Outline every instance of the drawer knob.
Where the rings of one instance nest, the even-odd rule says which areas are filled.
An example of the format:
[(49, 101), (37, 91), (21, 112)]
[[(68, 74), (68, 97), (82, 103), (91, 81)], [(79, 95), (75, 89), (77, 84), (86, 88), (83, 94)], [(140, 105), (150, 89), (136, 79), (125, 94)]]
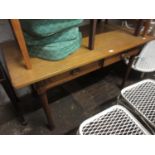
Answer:
[(80, 73), (80, 68), (77, 68), (71, 71), (71, 75), (78, 75), (76, 74)]

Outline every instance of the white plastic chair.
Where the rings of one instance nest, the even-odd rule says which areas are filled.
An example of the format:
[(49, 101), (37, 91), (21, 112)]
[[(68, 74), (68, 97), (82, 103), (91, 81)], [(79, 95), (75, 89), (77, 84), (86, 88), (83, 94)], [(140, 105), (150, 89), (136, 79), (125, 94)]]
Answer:
[(138, 57), (135, 57), (135, 59), (132, 65), (132, 69), (142, 72), (154, 72), (155, 70), (155, 40), (148, 42), (144, 47)]
[(143, 135), (150, 134), (143, 126), (127, 109), (122, 106), (118, 105), (115, 105), (90, 118), (86, 120), (80, 125), (79, 129), (78, 134), (83, 135)]
[(132, 85), (125, 88), (121, 90), (121, 96), (124, 100), (127, 106), (128, 105), (132, 110), (132, 111), (139, 115), (142, 120), (146, 123), (154, 130), (152, 130), (155, 134), (155, 82), (154, 80), (146, 79), (148, 80), (144, 80)]
[(121, 87), (123, 88), (130, 73), (131, 69), (133, 69), (142, 73), (141, 76), (141, 78), (143, 78), (145, 73), (149, 73), (150, 71), (150, 73), (155, 71), (155, 40), (148, 42), (144, 47), (139, 55), (134, 58), (130, 59), (130, 63), (128, 58), (124, 58), (126, 64), (128, 64), (128, 68), (124, 78), (122, 82)]

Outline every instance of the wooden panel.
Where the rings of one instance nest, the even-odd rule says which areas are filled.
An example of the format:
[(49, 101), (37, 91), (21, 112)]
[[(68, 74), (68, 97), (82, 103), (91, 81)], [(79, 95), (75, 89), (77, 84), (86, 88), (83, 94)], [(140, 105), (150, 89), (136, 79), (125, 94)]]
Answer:
[[(5, 56), (6, 61), (9, 72), (12, 82), (13, 86), (16, 88), (21, 88), (39, 81), (44, 80), (57, 75), (64, 73), (73, 69), (79, 67), (110, 57), (116, 55), (125, 51), (144, 44), (149, 41), (155, 38), (151, 37), (147, 36), (144, 40), (142, 37), (136, 37), (132, 35), (125, 33), (121, 31), (113, 31), (105, 33), (97, 35), (96, 34), (95, 49), (91, 51), (87, 48), (88, 42), (88, 37), (83, 39), (82, 46), (74, 53), (69, 56), (65, 59), (58, 61), (47, 61), (42, 59), (36, 58), (31, 58), (31, 62), (33, 66), (32, 70), (28, 70), (24, 69), (23, 65), (24, 65), (19, 53), (20, 52), (18, 48), (14, 42), (7, 43), (3, 45), (3, 49)], [(109, 52), (112, 48), (114, 52)]]

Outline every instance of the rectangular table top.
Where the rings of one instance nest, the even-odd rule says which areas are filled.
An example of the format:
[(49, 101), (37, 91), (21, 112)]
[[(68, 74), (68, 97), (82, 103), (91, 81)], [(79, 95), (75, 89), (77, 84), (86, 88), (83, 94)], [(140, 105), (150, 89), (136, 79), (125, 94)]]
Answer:
[(137, 37), (122, 31), (110, 31), (112, 32), (108, 32), (96, 35), (95, 40), (95, 49), (91, 51), (87, 48), (88, 44), (88, 37), (84, 38), (83, 39), (81, 47), (77, 51), (66, 58), (62, 60), (56, 61), (49, 61), (37, 58), (31, 58), (32, 68), (31, 70), (28, 70), (24, 67), (24, 63), (18, 47), (16, 42), (15, 41), (6, 43), (2, 46), (5, 58), (6, 63), (9, 73), (13, 86), (14, 87), (18, 89), (29, 85), (34, 83), (60, 74), (75, 68), (86, 65), (93, 62), (118, 54), (124, 51), (137, 47), (146, 43), (155, 38), (147, 36), (146, 38), (141, 37)]

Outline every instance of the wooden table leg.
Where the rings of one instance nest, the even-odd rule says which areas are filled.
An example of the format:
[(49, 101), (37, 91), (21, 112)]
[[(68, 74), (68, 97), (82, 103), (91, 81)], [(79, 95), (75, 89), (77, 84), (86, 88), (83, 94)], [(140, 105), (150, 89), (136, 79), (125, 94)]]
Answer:
[(144, 19), (139, 19), (137, 24), (136, 27), (134, 34), (136, 36), (138, 36), (139, 35), (141, 30), (141, 26), (142, 26), (144, 21), (142, 20)]
[(39, 94), (39, 95), (41, 103), (42, 106), (46, 115), (48, 121), (48, 125), (50, 129), (53, 129), (53, 122), (51, 114), (51, 112), (48, 102), (47, 93), (45, 92), (41, 94)]
[(12, 104), (15, 109), (17, 115), (19, 119), (22, 124), (22, 125), (26, 125), (27, 123), (24, 118), (20, 107), (18, 103), (19, 101), (16, 95), (9, 79), (2, 65), (0, 63), (0, 69), (3, 79), (1, 83), (8, 96), (9, 97)]
[(30, 87), (31, 89), (31, 93), (34, 98), (38, 97), (38, 94), (35, 88), (35, 85), (32, 84)]
[(132, 66), (135, 56), (131, 56), (133, 57), (130, 57), (129, 62), (127, 69), (127, 70), (123, 79), (121, 86), (121, 88), (124, 88), (127, 78), (128, 79)]
[(149, 29), (151, 20), (146, 20), (144, 24), (144, 29), (142, 35), (144, 38), (147, 34), (148, 30)]
[(94, 49), (95, 37), (96, 31), (97, 19), (91, 19), (90, 22), (90, 27), (89, 40), (89, 45), (88, 45), (90, 50), (93, 50)]
[(103, 23), (108, 24), (108, 19), (105, 19), (105, 22)]

